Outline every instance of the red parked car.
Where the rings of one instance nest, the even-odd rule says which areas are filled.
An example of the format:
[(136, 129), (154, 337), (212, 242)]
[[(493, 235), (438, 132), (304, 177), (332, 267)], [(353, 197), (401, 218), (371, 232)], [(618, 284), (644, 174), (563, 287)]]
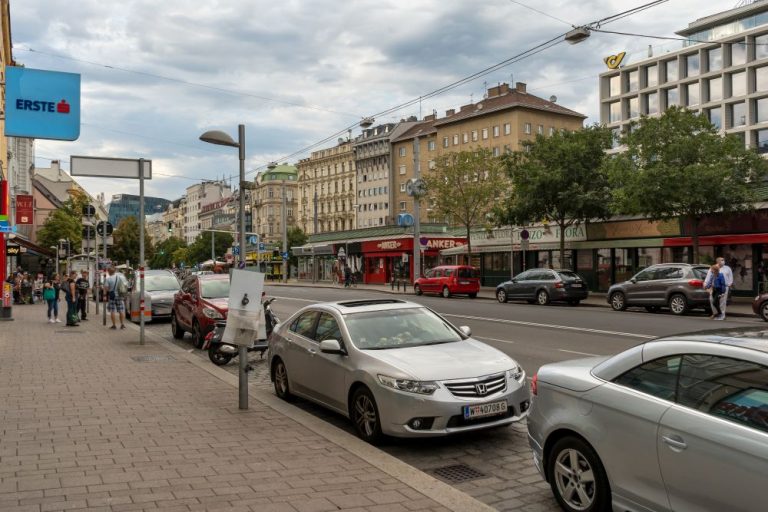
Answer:
[(207, 334), (214, 329), (216, 321), (226, 319), (228, 310), (228, 302), (230, 287), (230, 280), (228, 274), (213, 274), (209, 275), (190, 275), (183, 281), (180, 291), (175, 294), (171, 315), (171, 326), (173, 337), (177, 339), (182, 339), (185, 332), (192, 332), (194, 345), (198, 348), (202, 347)]
[(437, 293), (447, 298), (452, 295), (461, 294), (465, 294), (472, 298), (476, 297), (480, 289), (480, 280), (478, 270), (471, 266), (459, 265), (447, 265), (436, 267), (427, 271), (423, 277), (418, 278), (414, 284), (414, 290), (417, 295), (424, 293)]

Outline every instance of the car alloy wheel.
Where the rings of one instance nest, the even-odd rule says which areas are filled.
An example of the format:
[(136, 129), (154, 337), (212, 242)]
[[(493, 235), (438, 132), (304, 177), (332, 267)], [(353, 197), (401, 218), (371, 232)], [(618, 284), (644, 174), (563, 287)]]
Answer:
[(184, 330), (179, 326), (176, 314), (173, 312), (171, 319), (171, 324), (172, 336), (176, 339), (182, 339), (184, 336)]
[(669, 307), (673, 314), (678, 315), (682, 315), (686, 313), (688, 308), (687, 301), (685, 296), (681, 294), (674, 294), (669, 301)]
[(423, 293), (419, 285), (415, 285), (414, 287), (414, 291), (416, 295), (422, 295)]
[(537, 294), (537, 303), (540, 305), (545, 305), (549, 304), (550, 300), (549, 295), (545, 290), (540, 290)]
[(760, 315), (763, 320), (767, 322), (768, 322), (768, 300), (761, 305), (760, 310)]
[(193, 342), (195, 348), (202, 348), (205, 341), (199, 322), (196, 320), (194, 320), (193, 325), (193, 332), (192, 330)]
[(449, 298), (451, 295), (451, 293), (447, 286), (444, 286), (442, 290), (442, 296), (445, 298)]
[(508, 299), (507, 300), (507, 295), (504, 289), (498, 289), (496, 295), (498, 302), (502, 303), (506, 303)]
[(622, 292), (614, 292), (610, 297), (610, 304), (613, 310), (618, 311), (622, 311), (626, 309), (625, 297)]
[(558, 441), (553, 447), (548, 465), (551, 487), (559, 504), (566, 510), (574, 512), (587, 511), (591, 512), (611, 510), (610, 488), (603, 468), (597, 455), (592, 448), (580, 438), (567, 437)]
[(274, 364), (273, 374), (274, 388), (277, 396), (283, 400), (290, 401), (292, 397), (290, 390), (286, 367), (281, 359), (278, 359)]
[(378, 411), (374, 398), (371, 393), (367, 388), (361, 387), (354, 394), (352, 399), (351, 416), (356, 430), (360, 438), (368, 442), (373, 444), (380, 440), (382, 436)]

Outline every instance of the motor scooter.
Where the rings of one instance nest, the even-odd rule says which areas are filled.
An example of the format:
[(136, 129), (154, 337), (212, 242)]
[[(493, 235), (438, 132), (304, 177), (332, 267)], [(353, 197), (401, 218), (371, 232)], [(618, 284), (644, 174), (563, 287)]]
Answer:
[[(240, 353), (238, 345), (222, 342), (223, 335), (226, 327), (226, 320), (216, 321), (215, 329), (206, 336), (202, 349), (207, 350), (210, 360), (215, 364), (219, 366), (223, 366), (227, 364)], [(267, 339), (256, 339), (247, 349), (248, 353), (258, 351), (263, 359), (265, 351), (269, 348), (267, 340), (274, 328), (279, 323), (279, 319), (271, 308), (271, 303), (276, 299), (273, 297), (263, 301), (265, 317), (265, 324)]]

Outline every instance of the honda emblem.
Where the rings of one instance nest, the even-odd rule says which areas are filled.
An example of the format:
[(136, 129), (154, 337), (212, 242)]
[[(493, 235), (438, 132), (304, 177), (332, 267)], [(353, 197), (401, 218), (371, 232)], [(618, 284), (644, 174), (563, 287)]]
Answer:
[(478, 395), (483, 396), (487, 393), (487, 387), (485, 383), (477, 383), (476, 385), (475, 383), (475, 388)]

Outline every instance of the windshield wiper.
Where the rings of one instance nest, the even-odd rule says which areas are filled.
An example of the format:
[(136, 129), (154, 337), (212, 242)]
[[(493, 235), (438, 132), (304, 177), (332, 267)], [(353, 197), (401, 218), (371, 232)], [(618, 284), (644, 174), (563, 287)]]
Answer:
[(420, 344), (419, 346), (432, 345), (442, 344), (456, 342), (459, 340), (436, 340), (438, 341), (434, 341)]

